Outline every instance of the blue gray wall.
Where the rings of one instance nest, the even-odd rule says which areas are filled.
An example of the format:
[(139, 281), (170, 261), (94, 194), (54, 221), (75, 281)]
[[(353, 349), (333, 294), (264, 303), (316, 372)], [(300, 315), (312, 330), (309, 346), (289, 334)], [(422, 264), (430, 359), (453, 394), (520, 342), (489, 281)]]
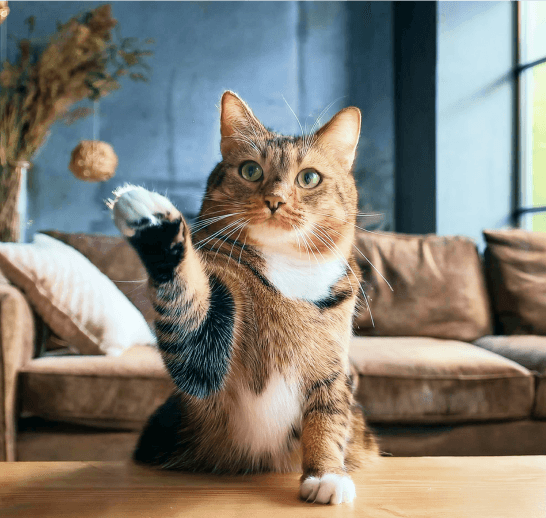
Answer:
[[(362, 209), (383, 212), (382, 228), (392, 228), (393, 200), (393, 152), (392, 5), (388, 2), (113, 2), (113, 13), (120, 23), (122, 35), (155, 39), (151, 81), (146, 84), (123, 81), (122, 88), (99, 102), (99, 138), (111, 143), (120, 159), (115, 178), (100, 184), (84, 183), (74, 178), (67, 168), (71, 151), (81, 139), (93, 139), (93, 121), (90, 117), (68, 127), (61, 123), (55, 124), (48, 141), (34, 161), (29, 180), (29, 238), (36, 230), (49, 228), (70, 231), (117, 233), (102, 202), (115, 187), (125, 182), (138, 183), (168, 194), (189, 217), (196, 213), (207, 176), (219, 159), (219, 126), (217, 105), (224, 89), (231, 89), (240, 94), (264, 123), (278, 131), (296, 134), (300, 132), (299, 125), (284, 101), (283, 96), (299, 117), (302, 124), (309, 128), (324, 108), (333, 102), (323, 122), (344, 106), (356, 105), (364, 112), (361, 142), (356, 168)], [(54, 32), (56, 20), (64, 21), (99, 2), (20, 2), (13, 2), (7, 24), (9, 34), (26, 36), (24, 21), (31, 14), (37, 17), (36, 35), (45, 36)]]
[(437, 46), (438, 50), (437, 79), (436, 163), (437, 199), (436, 208), (437, 234), (462, 234), (475, 238), (478, 243), (482, 243), (481, 231), (485, 228), (497, 228), (510, 225), (513, 206), (514, 178), (515, 171), (514, 96), (515, 81), (512, 73), (515, 63), (515, 42), (514, 5), (510, 2), (438, 2)]

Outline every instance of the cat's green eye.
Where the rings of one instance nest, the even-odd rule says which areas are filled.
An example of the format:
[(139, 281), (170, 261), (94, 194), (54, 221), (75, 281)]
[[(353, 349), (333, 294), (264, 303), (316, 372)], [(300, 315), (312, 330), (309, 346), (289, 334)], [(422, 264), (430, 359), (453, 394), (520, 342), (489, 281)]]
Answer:
[(321, 177), (315, 170), (311, 169), (305, 169), (300, 172), (297, 177), (297, 182), (299, 186), (303, 188), (310, 189), (316, 187), (320, 183)]
[(242, 164), (239, 169), (240, 175), (245, 179), (252, 182), (258, 181), (263, 175), (263, 171), (261, 167), (258, 163), (251, 161), (247, 161)]

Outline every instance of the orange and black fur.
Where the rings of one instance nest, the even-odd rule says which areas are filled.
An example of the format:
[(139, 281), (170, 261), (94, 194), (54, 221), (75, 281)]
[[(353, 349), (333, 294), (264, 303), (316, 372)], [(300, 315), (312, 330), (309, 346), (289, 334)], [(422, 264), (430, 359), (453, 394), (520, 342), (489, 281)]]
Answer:
[(298, 137), (281, 136), (263, 127), (240, 97), (226, 91), (221, 102), (221, 161), (210, 175), (198, 221), (191, 230), (179, 212), (164, 196), (131, 185), (118, 189), (110, 203), (117, 226), (139, 254), (149, 274), (152, 300), (157, 314), (155, 327), (162, 358), (179, 390), (151, 417), (141, 436), (135, 454), (135, 460), (166, 468), (223, 473), (303, 470), (300, 497), (323, 503), (340, 503), (355, 498), (354, 485), (347, 473), (377, 455), (377, 446), (353, 397), (356, 379), (352, 376), (348, 355), (355, 306), (360, 288), (357, 265), (352, 253), (358, 196), (351, 172), (360, 130), (360, 111), (355, 108), (345, 108), (314, 134)]

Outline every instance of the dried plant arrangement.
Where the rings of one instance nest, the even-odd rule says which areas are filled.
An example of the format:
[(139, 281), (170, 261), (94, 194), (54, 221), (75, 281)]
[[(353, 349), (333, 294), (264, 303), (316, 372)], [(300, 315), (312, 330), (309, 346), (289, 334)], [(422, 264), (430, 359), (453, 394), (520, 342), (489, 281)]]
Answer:
[[(70, 123), (79, 118), (89, 115), (92, 110), (72, 106), (85, 99), (97, 100), (120, 87), (119, 80), (123, 75), (137, 81), (147, 81), (150, 68), (144, 59), (152, 53), (144, 48), (137, 38), (121, 38), (116, 20), (112, 17), (111, 6), (107, 3), (72, 19), (65, 23), (57, 25), (57, 30), (44, 45), (29, 39), (18, 40), (19, 55), (13, 63), (3, 62), (0, 74), (0, 241), (17, 241), (13, 220), (17, 215), (16, 206), (21, 164), (29, 163), (44, 143), (52, 125), (60, 120)], [(35, 20), (31, 18), (27, 20), (30, 29), (34, 27)], [(154, 42), (149, 38), (143, 44), (148, 45)]]

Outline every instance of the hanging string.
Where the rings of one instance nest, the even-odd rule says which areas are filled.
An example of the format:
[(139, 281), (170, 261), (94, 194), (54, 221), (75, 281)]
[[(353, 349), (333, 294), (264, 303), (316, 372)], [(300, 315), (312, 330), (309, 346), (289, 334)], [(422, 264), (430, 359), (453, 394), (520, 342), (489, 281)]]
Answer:
[(98, 100), (94, 100), (93, 115), (93, 140), (97, 141), (98, 140), (100, 139), (98, 137), (99, 133), (99, 122), (98, 118), (99, 102)]
[[(93, 150), (93, 157), (97, 156), (96, 155), (96, 146), (98, 141), (99, 125), (98, 116), (99, 102), (96, 98), (93, 105), (93, 146), (92, 144)], [(94, 164), (94, 157), (93, 162)]]
[[(0, 26), (0, 60), (2, 64), (6, 61), (7, 55), (7, 15), (6, 13), (4, 18), (3, 16), (3, 20), (0, 20), (1, 25)], [(7, 12), (7, 8), (3, 8), (5, 9), (0, 9), (0, 16)]]
[(115, 170), (118, 164), (118, 159), (111, 145), (105, 142), (99, 141), (100, 125), (99, 100), (95, 100), (93, 106), (93, 136), (92, 140), (82, 140), (72, 152), (69, 168), (77, 178), (86, 181), (104, 181), (109, 179), (115, 174)]

